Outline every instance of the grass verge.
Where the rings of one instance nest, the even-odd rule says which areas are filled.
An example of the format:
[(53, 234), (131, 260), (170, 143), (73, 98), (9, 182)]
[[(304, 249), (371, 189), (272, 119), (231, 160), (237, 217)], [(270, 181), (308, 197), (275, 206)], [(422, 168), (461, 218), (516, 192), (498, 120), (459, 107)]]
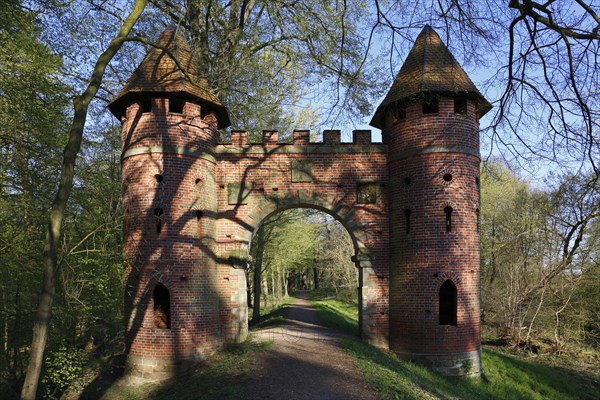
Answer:
[(292, 297), (285, 297), (279, 304), (275, 303), (271, 303), (275, 305), (268, 307), (264, 307), (261, 311), (260, 322), (250, 324), (250, 331), (263, 328), (282, 324), (285, 320), (289, 311), (292, 300)]
[(310, 301), (317, 311), (320, 321), (328, 327), (354, 335), (358, 335), (358, 305), (345, 299), (343, 294), (336, 293), (332, 291), (322, 290), (310, 291)]
[[(533, 399), (545, 400), (562, 399), (597, 399), (600, 392), (600, 382), (591, 374), (579, 372), (564, 365), (560, 366), (537, 362), (520, 354), (510, 354), (510, 350), (499, 347), (484, 347), (481, 357), (486, 378), (452, 378), (441, 376), (422, 366), (401, 360), (394, 355), (375, 348), (361, 341), (357, 338), (348, 337), (341, 340), (342, 346), (356, 361), (367, 380), (383, 399), (437, 399), (441, 398), (468, 399), (526, 400)], [(357, 307), (321, 293), (317, 293), (312, 296), (313, 305), (318, 309), (320, 319), (330, 327), (353, 333), (357, 332)]]
[(195, 370), (169, 381), (158, 384), (148, 384), (137, 387), (113, 385), (103, 393), (96, 393), (88, 387), (88, 393), (83, 392), (81, 398), (89, 399), (94, 398), (101, 398), (105, 400), (143, 400), (176, 399), (181, 400), (204, 399), (208, 400), (225, 399), (236, 399), (243, 398), (243, 393), (239, 393), (239, 384), (256, 378), (256, 374), (260, 371), (261, 367), (256, 361), (260, 359), (256, 353), (265, 352), (272, 342), (257, 342), (250, 339), (244, 343), (237, 345), (219, 353), (212, 357)]

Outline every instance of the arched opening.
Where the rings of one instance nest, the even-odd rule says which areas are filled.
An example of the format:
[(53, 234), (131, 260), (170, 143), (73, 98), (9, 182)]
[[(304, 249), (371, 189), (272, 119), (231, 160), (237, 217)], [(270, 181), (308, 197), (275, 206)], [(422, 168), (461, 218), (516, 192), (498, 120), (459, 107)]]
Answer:
[(161, 283), (157, 283), (153, 292), (153, 327), (159, 329), (171, 329), (171, 315), (170, 294), (168, 289)]
[(451, 232), (452, 230), (452, 216), (453, 208), (449, 206), (448, 206), (444, 208), (445, 216), (445, 222), (446, 232)]
[(249, 316), (251, 324), (264, 323), (279, 305), (292, 302), (297, 298), (315, 301), (322, 312), (321, 304), (333, 313), (340, 312), (340, 317), (344, 322), (340, 329), (356, 334), (360, 332), (361, 297), (357, 288), (361, 288), (359, 270), (351, 257), (356, 254), (356, 240), (349, 229), (335, 216), (326, 210), (312, 206), (295, 205), (290, 207), (280, 208), (264, 218), (254, 233), (250, 250), (252, 261), (247, 277)]
[(158, 207), (154, 209), (155, 223), (155, 227), (157, 235), (158, 234), (160, 234), (162, 230), (162, 220), (164, 212), (163, 208)]
[(446, 280), (441, 286), (439, 290), (439, 325), (457, 325), (457, 288), (451, 280)]

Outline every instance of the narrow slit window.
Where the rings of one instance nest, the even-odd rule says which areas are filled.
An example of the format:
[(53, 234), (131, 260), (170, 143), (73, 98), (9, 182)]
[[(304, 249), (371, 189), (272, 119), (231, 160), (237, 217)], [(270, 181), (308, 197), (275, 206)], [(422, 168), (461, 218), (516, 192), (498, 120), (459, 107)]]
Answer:
[(439, 102), (437, 98), (428, 98), (423, 101), (422, 106), (422, 113), (425, 114), (429, 114), (438, 113), (439, 109)]
[(467, 100), (465, 97), (459, 96), (455, 96), (454, 99), (454, 113), (459, 114), (466, 114), (467, 112)]
[(154, 316), (153, 320), (155, 328), (162, 329), (171, 329), (171, 312), (170, 295), (169, 291), (162, 283), (158, 283), (154, 288), (153, 299), (153, 306)]
[(142, 107), (142, 113), (148, 113), (152, 111), (152, 103), (151, 99), (145, 99), (141, 101)]
[(180, 99), (169, 99), (169, 111), (170, 113), (183, 114), (184, 107), (185, 103), (186, 102)]
[(452, 230), (452, 218), (451, 216), (453, 211), (452, 207), (448, 206), (444, 208), (445, 216), (445, 222), (446, 232), (451, 232)]
[(197, 235), (200, 236), (201, 234), (201, 225), (203, 216), (203, 212), (200, 210), (196, 210), (195, 213), (196, 220), (197, 226)]
[(411, 214), (411, 210), (409, 209), (405, 209), (405, 222), (406, 234), (410, 234), (411, 229), (410, 220)]
[(481, 231), (481, 221), (480, 210), (478, 209), (476, 209), (476, 229), (479, 234)]
[(452, 281), (446, 280), (439, 289), (439, 325), (457, 325), (457, 291), (456, 287)]
[(155, 178), (157, 183), (161, 183), (163, 180), (163, 175), (159, 174), (155, 174)]
[(394, 117), (398, 120), (402, 120), (406, 118), (406, 107), (404, 103), (397, 103), (394, 109)]
[(154, 213), (155, 217), (156, 229), (156, 233), (159, 234), (161, 233), (162, 229), (162, 220), (164, 212), (162, 208), (155, 208)]

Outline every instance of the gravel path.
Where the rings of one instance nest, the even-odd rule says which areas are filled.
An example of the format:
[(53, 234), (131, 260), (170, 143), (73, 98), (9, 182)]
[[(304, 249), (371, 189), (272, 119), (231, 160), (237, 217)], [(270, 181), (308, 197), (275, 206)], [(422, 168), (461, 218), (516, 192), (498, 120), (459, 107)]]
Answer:
[(255, 335), (260, 339), (273, 341), (273, 345), (261, 355), (256, 373), (256, 378), (241, 385), (239, 393), (246, 399), (319, 400), (331, 400), (335, 399), (346, 400), (358, 399), (362, 400), (377, 399), (376, 395), (366, 382), (362, 374), (357, 368), (352, 358), (341, 349), (337, 340), (342, 334), (319, 325), (317, 314), (306, 298), (302, 296), (296, 300), (289, 312), (286, 324), (258, 331)]

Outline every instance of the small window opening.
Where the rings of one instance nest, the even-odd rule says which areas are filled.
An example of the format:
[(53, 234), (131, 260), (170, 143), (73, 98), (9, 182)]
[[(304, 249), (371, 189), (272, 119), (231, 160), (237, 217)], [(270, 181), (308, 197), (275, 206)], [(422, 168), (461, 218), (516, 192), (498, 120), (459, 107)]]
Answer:
[(141, 101), (142, 105), (142, 112), (144, 113), (148, 113), (152, 111), (152, 103), (151, 99), (145, 99)]
[(159, 283), (154, 287), (153, 300), (153, 304), (154, 316), (153, 320), (155, 328), (162, 329), (171, 329), (171, 313), (170, 296), (169, 291), (163, 284)]
[(394, 116), (397, 120), (401, 120), (406, 118), (406, 108), (405, 104), (401, 103), (397, 103), (395, 107), (394, 108)]
[(411, 210), (409, 209), (405, 209), (405, 218), (406, 234), (410, 234), (411, 226), (410, 227), (410, 222)]
[(479, 177), (475, 177), (475, 182), (477, 187), (481, 186), (480, 185), (480, 181)]
[(452, 174), (448, 173), (444, 174), (443, 177), (444, 181), (449, 182), (453, 179)]
[(410, 185), (412, 181), (413, 180), (409, 177), (405, 177), (404, 180), (405, 185)]
[(461, 96), (455, 96), (454, 99), (454, 113), (461, 114), (466, 114), (467, 112), (467, 100), (465, 97)]
[(163, 176), (160, 174), (156, 174), (155, 177), (157, 183), (161, 183), (163, 180)]
[(446, 280), (439, 289), (439, 325), (450, 325), (457, 326), (457, 291), (456, 287), (452, 281)]
[(438, 113), (439, 109), (439, 102), (437, 98), (428, 98), (423, 101), (422, 106), (422, 112), (423, 114), (427, 114)]
[(204, 120), (205, 120), (205, 118), (213, 116), (213, 111), (209, 108), (202, 106), (201, 109), (201, 119)]
[(480, 210), (478, 209), (476, 209), (476, 228), (478, 233), (482, 232), (481, 231), (481, 223)]
[(154, 213), (156, 221), (156, 233), (159, 234), (161, 233), (162, 229), (162, 219), (163, 213), (164, 213), (162, 208), (155, 208)]
[(185, 101), (178, 99), (169, 99), (169, 111), (170, 113), (183, 114), (184, 107), (185, 103)]
[(196, 209), (195, 214), (197, 225), (197, 235), (200, 236), (201, 234), (201, 227), (203, 215), (203, 213), (201, 210), (197, 210)]
[(202, 179), (198, 178), (195, 180), (195, 183), (196, 185), (200, 184), (201, 180)]
[(452, 226), (451, 215), (453, 210), (452, 207), (448, 206), (444, 208), (444, 211), (446, 215), (446, 225), (445, 223), (446, 228), (446, 232), (451, 232), (452, 228)]

